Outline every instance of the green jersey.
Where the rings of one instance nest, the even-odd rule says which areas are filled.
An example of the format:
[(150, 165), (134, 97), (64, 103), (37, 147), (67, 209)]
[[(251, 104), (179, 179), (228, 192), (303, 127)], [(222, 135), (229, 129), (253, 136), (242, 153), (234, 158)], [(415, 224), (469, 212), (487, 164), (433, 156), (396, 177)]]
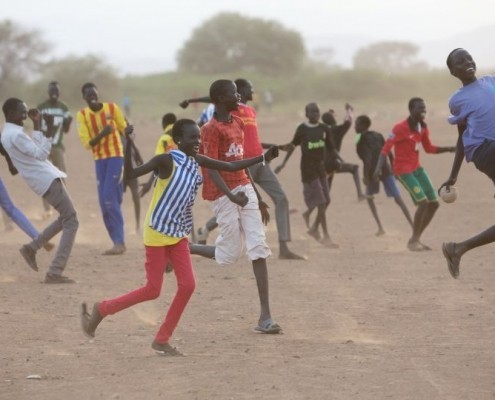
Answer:
[[(42, 115), (48, 114), (49, 115), (53, 115), (54, 119), (54, 123), (55, 131), (53, 138), (52, 146), (55, 146), (63, 148), (63, 134), (64, 136), (63, 128), (64, 122), (70, 117), (70, 113), (68, 107), (62, 102), (58, 100), (56, 104), (52, 104), (50, 100), (46, 100), (37, 107)], [(46, 133), (47, 126), (42, 118), (41, 130)]]

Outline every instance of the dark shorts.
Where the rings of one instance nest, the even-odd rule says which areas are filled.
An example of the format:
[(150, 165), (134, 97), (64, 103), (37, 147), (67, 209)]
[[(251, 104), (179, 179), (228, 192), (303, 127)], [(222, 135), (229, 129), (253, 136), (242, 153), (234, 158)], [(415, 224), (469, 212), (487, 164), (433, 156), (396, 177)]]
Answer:
[(303, 182), (303, 193), (305, 202), (308, 209), (314, 208), (322, 205), (330, 203), (328, 184), (326, 178), (322, 177), (314, 180), (310, 182)]
[(395, 181), (395, 177), (390, 175), (383, 177), (377, 182), (371, 182), (366, 188), (366, 195), (373, 195), (379, 193), (380, 185), (380, 180), (384, 187), (385, 192), (388, 197), (392, 197), (396, 198), (400, 196), (400, 193)]
[(493, 182), (495, 185), (495, 141), (485, 140), (475, 151), (473, 155), (472, 160), (478, 170), (482, 172), (488, 176)]
[(415, 204), (419, 202), (424, 200), (433, 201), (437, 201), (437, 196), (436, 191), (431, 182), (428, 175), (422, 167), (418, 167), (413, 173), (407, 174), (398, 175), (397, 178), (403, 185), (409, 193)]

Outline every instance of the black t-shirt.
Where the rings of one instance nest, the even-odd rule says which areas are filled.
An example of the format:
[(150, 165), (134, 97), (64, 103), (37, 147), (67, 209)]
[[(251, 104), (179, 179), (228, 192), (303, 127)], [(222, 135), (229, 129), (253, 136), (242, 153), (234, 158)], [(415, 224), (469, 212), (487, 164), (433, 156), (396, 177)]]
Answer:
[[(372, 131), (368, 131), (361, 134), (360, 140), (357, 144), (356, 149), (358, 155), (363, 161), (363, 176), (370, 181), (377, 165), (381, 150), (385, 142), (384, 136), (380, 133)], [(391, 175), (391, 168), (387, 158), (382, 169), (382, 175), (383, 177)]]
[(324, 163), (323, 164), (327, 136), (329, 135), (330, 129), (327, 125), (320, 123), (315, 124), (301, 123), (297, 128), (293, 139), (291, 143), (296, 146), (300, 145), (302, 154), (300, 166), (301, 170), (301, 177), (303, 182), (310, 182), (318, 178), (325, 176)]

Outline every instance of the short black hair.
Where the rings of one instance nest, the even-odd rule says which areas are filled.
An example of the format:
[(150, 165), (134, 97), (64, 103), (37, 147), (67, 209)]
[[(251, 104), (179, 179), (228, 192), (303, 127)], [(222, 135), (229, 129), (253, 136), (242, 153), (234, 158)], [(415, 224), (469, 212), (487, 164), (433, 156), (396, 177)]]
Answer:
[(97, 87), (94, 83), (90, 82), (88, 82), (82, 85), (84, 86), (81, 87), (81, 91), (84, 96), (85, 89), (86, 90), (88, 88), (93, 88), (97, 89)]
[(17, 108), (19, 103), (23, 103), (23, 101), (17, 98), (8, 98), (4, 103), (2, 108), (5, 118), (7, 119), (9, 113), (13, 111)]
[(364, 129), (369, 129), (369, 128), (371, 125), (371, 119), (366, 115), (361, 115), (356, 118), (356, 123), (361, 123), (366, 128)]
[(225, 79), (221, 79), (213, 82), (210, 87), (209, 91), (209, 95), (213, 103), (218, 103), (219, 99), (219, 96), (225, 93), (225, 91), (229, 86), (233, 84), (233, 81)]
[(52, 80), (54, 81), (50, 81), (48, 84), (48, 86), (60, 85), (58, 81)]
[(465, 50), (462, 48), (456, 48), (450, 52), (447, 57), (446, 62), (447, 65), (450, 70), (452, 66), (452, 60), (451, 60), (454, 53), (460, 50)]
[(169, 125), (172, 124), (174, 124), (177, 120), (177, 118), (175, 114), (173, 113), (167, 113), (163, 115), (162, 120), (162, 127), (164, 128)]
[(424, 102), (424, 100), (422, 98), (418, 97), (414, 97), (410, 99), (408, 103), (408, 107), (409, 111), (411, 111), (415, 103), (420, 102)]
[(242, 88), (248, 87), (250, 84), (250, 83), (247, 79), (241, 78), (239, 78), (234, 81), (234, 82), (236, 85), (237, 89)]
[(184, 126), (192, 124), (193, 125), (197, 125), (195, 121), (190, 119), (178, 119), (174, 124), (172, 130), (172, 135), (174, 142), (178, 144), (179, 139), (182, 138), (184, 131), (183, 133), (183, 128)]
[(337, 124), (334, 116), (333, 116), (331, 112), (326, 112), (322, 114), (321, 118), (324, 123), (328, 125), (333, 126)]

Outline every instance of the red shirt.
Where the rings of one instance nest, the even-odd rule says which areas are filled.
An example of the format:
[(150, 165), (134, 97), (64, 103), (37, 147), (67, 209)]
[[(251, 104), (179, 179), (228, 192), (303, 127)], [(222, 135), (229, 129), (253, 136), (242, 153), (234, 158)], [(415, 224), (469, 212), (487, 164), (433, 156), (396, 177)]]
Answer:
[[(220, 122), (214, 117), (207, 123), (201, 127), (201, 143), (199, 153), (214, 159), (225, 161), (231, 161), (242, 160), (244, 157), (244, 125), (241, 119), (232, 115), (232, 120), (228, 122)], [(224, 195), (217, 187), (211, 178), (206, 168), (202, 168), (202, 172), (204, 180), (202, 192), (202, 195), (205, 200), (215, 200)], [(250, 183), (250, 180), (244, 170), (233, 172), (219, 171), (230, 191), (238, 186)]]
[(238, 104), (238, 110), (232, 112), (232, 115), (238, 116), (244, 124), (244, 158), (250, 158), (259, 156), (263, 154), (263, 149), (259, 137), (257, 124), (256, 117), (256, 112), (254, 108), (245, 104)]
[(419, 148), (422, 143), (424, 150), (428, 153), (437, 153), (437, 147), (432, 144), (429, 137), (429, 131), (426, 124), (416, 124), (409, 118), (394, 126), (391, 134), (387, 139), (381, 151), (382, 156), (386, 156), (395, 145), (394, 154), (393, 172), (395, 176), (411, 173), (420, 167), (419, 158)]

